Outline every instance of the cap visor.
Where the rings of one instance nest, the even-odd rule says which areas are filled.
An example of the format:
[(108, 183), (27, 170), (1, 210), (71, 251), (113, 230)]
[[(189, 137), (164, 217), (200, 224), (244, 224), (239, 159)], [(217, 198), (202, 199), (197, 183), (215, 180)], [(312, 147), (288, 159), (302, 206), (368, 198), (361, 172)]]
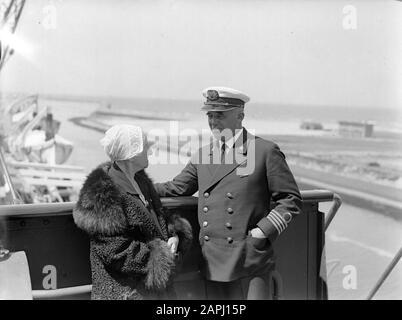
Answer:
[(227, 111), (239, 108), (240, 107), (229, 107), (214, 105), (205, 105), (200, 109), (203, 111), (216, 111), (218, 112)]

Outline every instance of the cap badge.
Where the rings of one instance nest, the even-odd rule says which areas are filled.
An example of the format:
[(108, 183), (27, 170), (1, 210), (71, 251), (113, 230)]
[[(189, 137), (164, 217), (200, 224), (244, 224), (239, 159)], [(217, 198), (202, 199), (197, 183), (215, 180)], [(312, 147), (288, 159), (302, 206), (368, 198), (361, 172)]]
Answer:
[(219, 95), (218, 91), (214, 90), (208, 90), (207, 92), (207, 96), (208, 100), (214, 101), (219, 99)]

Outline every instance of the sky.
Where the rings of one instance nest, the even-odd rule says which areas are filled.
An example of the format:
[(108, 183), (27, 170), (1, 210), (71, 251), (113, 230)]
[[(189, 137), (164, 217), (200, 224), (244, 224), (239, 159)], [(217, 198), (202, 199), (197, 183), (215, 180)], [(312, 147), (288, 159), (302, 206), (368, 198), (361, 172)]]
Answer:
[(391, 108), (402, 108), (402, 36), (402, 2), (393, 0), (368, 0), (350, 1), (332, 0), (311, 1), (203, 0), (162, 1), (150, 0), (135, 1), (121, 0), (37, 0), (27, 1), (15, 34), (16, 51), (0, 74), (0, 88), (2, 92), (13, 91), (30, 93), (178, 99), (199, 100), (204, 88), (210, 86), (228, 86), (246, 92), (253, 102), (288, 104)]

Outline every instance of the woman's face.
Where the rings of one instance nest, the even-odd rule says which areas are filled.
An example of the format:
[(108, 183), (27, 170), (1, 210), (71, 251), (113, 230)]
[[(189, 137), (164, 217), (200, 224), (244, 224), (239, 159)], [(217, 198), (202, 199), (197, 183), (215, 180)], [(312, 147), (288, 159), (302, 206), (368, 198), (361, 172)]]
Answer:
[(130, 159), (128, 161), (133, 164), (137, 167), (143, 169), (147, 168), (149, 164), (148, 155), (149, 153), (150, 155), (150, 148), (152, 145), (152, 143), (149, 143), (147, 138), (144, 134), (144, 142), (143, 151)]

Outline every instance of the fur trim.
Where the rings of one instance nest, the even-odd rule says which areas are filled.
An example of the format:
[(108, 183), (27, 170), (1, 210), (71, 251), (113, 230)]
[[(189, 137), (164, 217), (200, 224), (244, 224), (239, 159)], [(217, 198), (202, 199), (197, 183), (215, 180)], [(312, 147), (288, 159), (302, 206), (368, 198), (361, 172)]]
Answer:
[(91, 235), (98, 233), (111, 236), (122, 232), (125, 228), (127, 224), (126, 218), (122, 206), (122, 200), (121, 193), (108, 175), (104, 168), (98, 167), (89, 174), (79, 194), (79, 198), (73, 211), (74, 220), (77, 226)]
[(144, 233), (151, 237), (158, 236), (167, 241), (167, 231), (166, 224), (160, 222), (166, 217), (160, 199), (154, 188), (153, 183), (144, 170), (137, 173), (136, 178), (143, 189), (144, 195), (148, 195), (152, 205), (155, 210), (162, 229), (162, 234), (140, 200), (134, 196), (129, 196), (113, 182), (108, 172), (113, 163), (107, 162), (99, 166), (89, 174), (80, 192), (79, 198), (73, 212), (74, 220), (77, 226), (91, 235), (99, 234), (109, 236), (117, 235), (131, 228), (139, 227)]
[(147, 289), (154, 290), (162, 290), (166, 288), (170, 280), (173, 270), (175, 264), (174, 261), (174, 257), (169, 248), (166, 242), (159, 239), (155, 239), (148, 243), (151, 250), (149, 258), (146, 269), (147, 271), (147, 275), (145, 280), (145, 284)]
[(189, 250), (192, 244), (193, 236), (192, 228), (190, 224), (187, 219), (181, 217), (177, 214), (174, 214), (169, 217), (169, 221), (168, 228), (169, 234), (173, 235), (177, 234), (179, 238), (179, 244), (178, 251), (184, 254)]

